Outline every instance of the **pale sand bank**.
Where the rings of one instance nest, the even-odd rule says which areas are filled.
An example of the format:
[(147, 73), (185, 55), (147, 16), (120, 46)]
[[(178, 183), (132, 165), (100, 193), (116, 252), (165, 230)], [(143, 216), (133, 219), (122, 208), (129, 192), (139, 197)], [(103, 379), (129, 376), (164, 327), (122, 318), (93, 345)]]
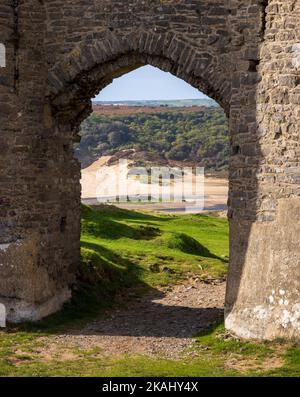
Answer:
[[(176, 212), (198, 212), (210, 210), (224, 210), (227, 208), (228, 188), (228, 180), (222, 178), (204, 177), (204, 199), (203, 203), (193, 201), (192, 199), (187, 202), (181, 202), (182, 183), (174, 181), (172, 188), (172, 194), (175, 198), (174, 202), (156, 202), (152, 203), (144, 202), (149, 192), (149, 186), (145, 183), (141, 183), (140, 178), (127, 178), (128, 168), (126, 164), (119, 166), (120, 164), (106, 165), (110, 158), (109, 156), (105, 156), (96, 161), (90, 166), (82, 171), (81, 185), (82, 187), (82, 201), (87, 204), (91, 204), (95, 205), (99, 202), (96, 197), (100, 197), (102, 202), (108, 200), (113, 202), (116, 192), (115, 185), (116, 175), (121, 175), (120, 179), (121, 181), (118, 185), (119, 192), (124, 190), (122, 186), (123, 181), (126, 181), (126, 192), (131, 198), (132, 203), (123, 202), (118, 204), (118, 206), (124, 208), (161, 211)], [(162, 188), (158, 186), (152, 186), (151, 191), (158, 195)], [(141, 197), (143, 202), (139, 202), (138, 198), (134, 199), (134, 197)], [(140, 194), (136, 195), (137, 191)]]

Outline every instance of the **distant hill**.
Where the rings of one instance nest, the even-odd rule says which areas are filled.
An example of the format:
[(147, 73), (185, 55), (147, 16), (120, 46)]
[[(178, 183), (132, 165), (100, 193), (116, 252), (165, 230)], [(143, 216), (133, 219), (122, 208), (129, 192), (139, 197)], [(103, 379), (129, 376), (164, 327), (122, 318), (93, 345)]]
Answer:
[(199, 166), (204, 166), (207, 171), (215, 171), (228, 170), (229, 150), (228, 121), (221, 107), (144, 107), (139, 106), (134, 107), (115, 105), (108, 105), (102, 106), (94, 103), (94, 113), (82, 123), (80, 134), (82, 138), (75, 150), (75, 154), (80, 161), (83, 169), (87, 167), (102, 156), (113, 156), (118, 159), (120, 152), (130, 149), (134, 149), (133, 161), (140, 165), (162, 164), (178, 162), (192, 163)]
[(97, 103), (93, 103), (93, 113), (105, 116), (120, 116), (140, 114), (145, 114), (168, 113), (185, 113), (183, 114), (207, 111), (207, 106), (175, 106), (141, 106), (137, 106), (112, 104), (101, 105)]
[(172, 100), (141, 100), (133, 101), (135, 100), (123, 101), (93, 101), (93, 103), (103, 106), (115, 105), (124, 106), (129, 106), (157, 107), (161, 106), (162, 107), (166, 106), (167, 107), (186, 107), (197, 106), (216, 107), (220, 106), (213, 100), (209, 98), (204, 98), (202, 99), (194, 99)]

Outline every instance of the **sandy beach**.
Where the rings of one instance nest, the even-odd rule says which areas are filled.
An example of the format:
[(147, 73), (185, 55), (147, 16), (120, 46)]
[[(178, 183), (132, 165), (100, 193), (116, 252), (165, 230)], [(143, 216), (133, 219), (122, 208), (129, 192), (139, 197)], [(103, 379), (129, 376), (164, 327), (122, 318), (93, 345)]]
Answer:
[[(227, 206), (228, 188), (228, 180), (224, 178), (205, 176), (200, 174), (195, 177), (192, 173), (187, 170), (184, 180), (184, 189), (182, 177), (176, 178), (167, 184), (163, 184), (157, 180), (152, 180), (151, 186), (145, 182), (145, 175), (141, 169), (133, 169), (130, 165), (130, 161), (123, 161), (119, 163), (108, 165), (110, 157), (105, 155), (90, 166), (82, 170), (81, 184), (82, 188), (82, 199), (83, 203), (94, 205), (102, 202), (108, 202), (116, 204), (116, 196), (120, 201), (117, 205), (123, 208), (172, 212), (183, 212), (196, 213), (211, 210), (226, 210)], [(183, 199), (183, 190), (185, 191), (184, 200)], [(151, 195), (151, 201), (149, 202), (149, 195)]]

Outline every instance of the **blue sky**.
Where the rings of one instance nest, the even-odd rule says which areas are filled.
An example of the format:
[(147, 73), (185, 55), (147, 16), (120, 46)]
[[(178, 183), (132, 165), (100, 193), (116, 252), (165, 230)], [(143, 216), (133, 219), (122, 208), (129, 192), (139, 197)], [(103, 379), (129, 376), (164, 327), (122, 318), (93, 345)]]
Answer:
[(141, 67), (116, 79), (104, 89), (100, 93), (94, 100), (105, 101), (139, 100), (163, 100), (186, 99), (197, 99), (206, 98), (205, 95), (182, 80), (169, 73), (164, 72), (157, 68), (147, 65), (148, 66)]

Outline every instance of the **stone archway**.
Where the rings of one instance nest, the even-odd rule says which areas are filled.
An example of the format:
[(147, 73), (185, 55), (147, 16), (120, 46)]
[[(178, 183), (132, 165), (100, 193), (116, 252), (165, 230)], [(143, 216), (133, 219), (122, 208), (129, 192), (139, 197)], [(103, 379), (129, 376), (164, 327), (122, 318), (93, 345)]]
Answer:
[(197, 55), (197, 48), (179, 39), (174, 35), (150, 33), (142, 31), (126, 37), (108, 31), (103, 33), (101, 41), (94, 44), (82, 43), (60, 62), (56, 63), (50, 71), (48, 77), (48, 90), (47, 95), (57, 118), (70, 121), (74, 125), (81, 122), (91, 110), (91, 98), (108, 85), (113, 79), (141, 66), (149, 64), (171, 73), (189, 83), (217, 101), (229, 115), (229, 108), (231, 89), (230, 75), (225, 73), (217, 58), (206, 52), (202, 52)]
[[(137, 1), (124, 2), (100, 0), (87, 5), (80, 1), (57, 1), (54, 8), (50, 3), (31, 0), (11, 7), (0, 6), (0, 10), (8, 15), (8, 27), (4, 36), (7, 52), (7, 65), (0, 77), (0, 97), (3, 137), (0, 143), (4, 154), (0, 162), (5, 172), (1, 189), (2, 214), (0, 240), (0, 302), (5, 304), (9, 319), (13, 321), (28, 319), (35, 320), (59, 309), (70, 296), (70, 286), (73, 282), (79, 257), (80, 190), (79, 186), (80, 168), (73, 156), (72, 144), (76, 136), (78, 124), (90, 113), (90, 98), (115, 77), (144, 64), (151, 64), (176, 75), (217, 100), (224, 108), (230, 119), (231, 147), (229, 212), (230, 228), (230, 264), (226, 302), (226, 326), (241, 336), (265, 339), (277, 337), (298, 337), (300, 332), (299, 263), (299, 199), (297, 195), (299, 155), (296, 151), (299, 120), (298, 86), (299, 80), (299, 50), (294, 33), (299, 15), (299, 4), (296, 0), (268, 1), (254, 0), (250, 5), (242, 1), (203, 1), (200, 5), (186, 0), (151, 0), (142, 5)], [(11, 31), (16, 32), (16, 40), (11, 39)]]

